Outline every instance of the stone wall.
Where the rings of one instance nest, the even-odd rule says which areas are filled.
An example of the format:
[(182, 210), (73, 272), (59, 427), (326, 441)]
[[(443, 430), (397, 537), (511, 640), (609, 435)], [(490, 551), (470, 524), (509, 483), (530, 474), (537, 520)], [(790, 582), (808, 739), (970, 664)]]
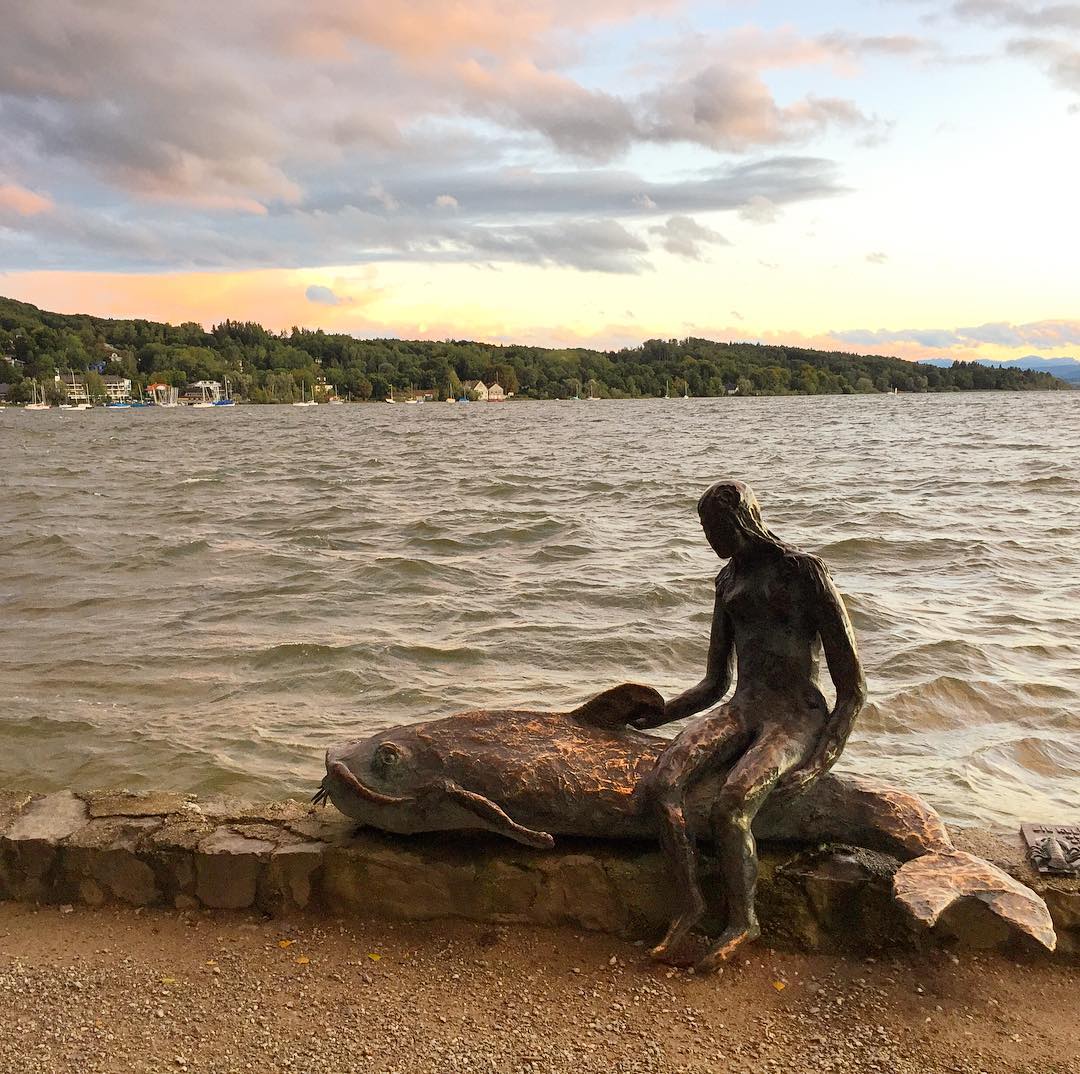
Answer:
[[(646, 940), (660, 934), (671, 913), (673, 893), (658, 848), (648, 844), (622, 844), (560, 839), (555, 851), (535, 851), (489, 836), (396, 837), (372, 831), (355, 833), (351, 823), (331, 808), (317, 813), (294, 801), (258, 805), (220, 798), (162, 794), (58, 792), (47, 796), (0, 794), (0, 898), (42, 902), (223, 909), (255, 908), (276, 917), (304, 909), (330, 914), (407, 919), (454, 917), (497, 923), (564, 924)], [(868, 950), (899, 943), (920, 944), (942, 940), (976, 946), (1020, 945), (979, 905), (957, 908), (930, 934), (906, 918), (891, 894), (891, 878), (899, 863), (885, 855), (857, 848), (764, 846), (758, 904), (769, 943), (818, 950)], [(1068, 958), (1080, 952), (1080, 882), (1040, 878), (1026, 865), (1020, 845), (969, 830), (957, 834), (957, 846), (992, 861), (1040, 892), (1047, 901), (1059, 933), (1059, 952)]]

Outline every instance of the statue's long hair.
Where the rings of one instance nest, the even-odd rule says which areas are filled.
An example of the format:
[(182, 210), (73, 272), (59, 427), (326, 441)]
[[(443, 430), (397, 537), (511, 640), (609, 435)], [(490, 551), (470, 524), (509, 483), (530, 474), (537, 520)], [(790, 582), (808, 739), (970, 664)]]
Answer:
[(722, 480), (711, 485), (698, 500), (698, 512), (703, 525), (707, 530), (710, 520), (720, 517), (727, 517), (748, 543), (768, 547), (785, 558), (800, 554), (796, 548), (784, 541), (766, 526), (762, 520), (760, 506), (752, 490), (740, 480)]

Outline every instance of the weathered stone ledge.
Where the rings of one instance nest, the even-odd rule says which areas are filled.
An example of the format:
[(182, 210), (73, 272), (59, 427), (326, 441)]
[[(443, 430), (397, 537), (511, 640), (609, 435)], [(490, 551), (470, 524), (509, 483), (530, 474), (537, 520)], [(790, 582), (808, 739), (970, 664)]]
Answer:
[[(352, 823), (332, 809), (315, 813), (295, 800), (261, 806), (224, 798), (120, 792), (77, 795), (67, 791), (41, 796), (0, 793), (0, 898), (41, 902), (235, 909), (252, 907), (276, 917), (305, 909), (331, 914), (406, 919), (456, 917), (498, 923), (564, 924), (636, 938), (655, 937), (670, 917), (673, 892), (656, 846), (560, 839), (556, 851), (534, 851), (488, 836), (395, 837), (368, 830), (355, 834)], [(892, 945), (944, 941), (985, 948), (1017, 944), (1002, 922), (976, 904), (954, 908), (930, 934), (907, 919), (890, 892), (897, 860), (873, 851), (835, 846), (812, 848), (778, 845), (763, 846), (759, 906), (769, 943), (818, 950), (869, 950)], [(1060, 955), (1080, 954), (1080, 881), (1040, 877), (1025, 861), (1018, 835), (1014, 844), (975, 830), (954, 832), (958, 847), (990, 860), (1044, 896), (1058, 930)]]

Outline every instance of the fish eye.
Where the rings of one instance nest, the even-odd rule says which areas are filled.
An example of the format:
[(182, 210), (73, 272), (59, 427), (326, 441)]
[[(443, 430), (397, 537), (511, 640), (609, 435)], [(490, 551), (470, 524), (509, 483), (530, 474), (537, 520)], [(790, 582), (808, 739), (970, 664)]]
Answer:
[(398, 763), (401, 759), (401, 751), (394, 745), (390, 743), (383, 743), (378, 747), (373, 757), (373, 764), (381, 768), (390, 767)]

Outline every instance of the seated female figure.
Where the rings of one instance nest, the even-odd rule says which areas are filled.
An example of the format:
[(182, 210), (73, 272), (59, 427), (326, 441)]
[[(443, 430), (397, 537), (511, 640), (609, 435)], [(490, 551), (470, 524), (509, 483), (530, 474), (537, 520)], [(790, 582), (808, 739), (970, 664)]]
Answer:
[[(664, 847), (684, 903), (664, 939), (652, 952), (656, 959), (670, 960), (704, 912), (695, 850), (685, 819), (686, 794), (700, 779), (720, 771), (728, 773), (712, 809), (711, 824), (725, 884), (728, 919), (726, 929), (698, 967), (707, 973), (760, 931), (754, 907), (758, 865), (751, 825), (766, 798), (775, 793), (799, 791), (832, 766), (844, 746), (865, 697), (865, 685), (851, 626), (841, 599), (821, 561), (782, 542), (763, 523), (753, 492), (740, 481), (725, 481), (710, 486), (697, 506), (706, 538), (719, 558), (729, 560), (716, 578), (714, 613), (705, 676), (701, 682), (666, 704), (662, 716), (636, 722), (637, 727), (655, 726), (686, 717), (721, 702), (730, 687), (734, 665), (736, 688), (730, 700), (688, 724), (661, 755), (644, 788), (652, 808), (658, 810)], [(831, 712), (818, 685), (818, 664), (822, 647), (837, 696)]]

